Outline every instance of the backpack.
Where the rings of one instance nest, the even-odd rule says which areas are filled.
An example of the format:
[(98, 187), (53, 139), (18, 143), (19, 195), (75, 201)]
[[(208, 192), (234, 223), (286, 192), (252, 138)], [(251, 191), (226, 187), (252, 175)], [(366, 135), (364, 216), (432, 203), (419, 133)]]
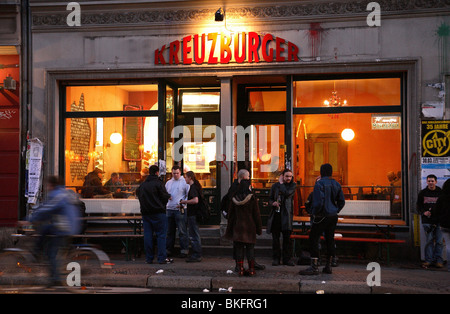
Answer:
[(207, 200), (204, 198), (203, 191), (200, 193), (198, 211), (196, 217), (198, 222), (202, 224), (204, 224), (209, 220), (211, 215), (211, 211)]

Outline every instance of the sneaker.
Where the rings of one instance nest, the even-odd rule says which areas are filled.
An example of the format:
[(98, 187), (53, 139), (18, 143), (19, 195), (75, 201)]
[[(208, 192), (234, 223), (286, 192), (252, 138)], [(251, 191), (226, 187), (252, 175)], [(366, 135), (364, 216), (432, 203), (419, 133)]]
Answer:
[(186, 258), (186, 262), (190, 263), (191, 262), (201, 262), (201, 258), (195, 258), (191, 257), (187, 259)]
[(431, 263), (427, 262), (423, 262), (425, 263), (422, 263), (421, 267), (425, 269), (428, 269), (431, 265)]
[(436, 262), (434, 266), (437, 268), (443, 268), (444, 266), (442, 263)]
[(164, 260), (159, 262), (159, 264), (169, 264), (173, 263), (173, 259), (167, 258)]

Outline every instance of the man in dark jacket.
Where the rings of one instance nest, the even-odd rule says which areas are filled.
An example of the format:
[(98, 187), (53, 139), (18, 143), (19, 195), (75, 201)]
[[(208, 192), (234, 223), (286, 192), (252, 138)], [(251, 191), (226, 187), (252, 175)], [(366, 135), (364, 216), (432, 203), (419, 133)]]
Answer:
[[(284, 265), (295, 266), (295, 264), (292, 259), (293, 247), (293, 241), (290, 237), (292, 233), (293, 225), (293, 212), (294, 208), (293, 201), (296, 189), (296, 184), (293, 178), (293, 174), (291, 170), (285, 169), (282, 174), (279, 182), (273, 184), (269, 196), (269, 205), (273, 206), (267, 222), (267, 233), (272, 233), (272, 239), (273, 259), (272, 266), (279, 266), (281, 257)], [(282, 235), (283, 240), (282, 249), (280, 242), (280, 235)]]
[(144, 232), (144, 245), (146, 257), (146, 263), (153, 263), (154, 256), (153, 237), (153, 232), (156, 235), (158, 252), (157, 257), (158, 263), (163, 264), (173, 263), (173, 259), (168, 259), (166, 252), (167, 219), (166, 212), (166, 205), (171, 195), (166, 190), (165, 186), (159, 178), (159, 167), (154, 165), (149, 168), (149, 175), (145, 181), (138, 187), (136, 194), (139, 200), (143, 220)]
[(421, 267), (427, 269), (433, 264), (439, 268), (443, 268), (443, 259), (442, 255), (443, 249), (443, 238), (441, 230), (439, 226), (439, 217), (435, 211), (436, 203), (442, 192), (441, 188), (437, 186), (437, 178), (434, 174), (427, 175), (427, 187), (419, 192), (417, 203), (417, 208), (422, 217), (422, 225), (426, 235), (425, 260)]
[(450, 263), (447, 261), (450, 256), (450, 179), (447, 179), (444, 183), (442, 189), (442, 193), (437, 200), (435, 210), (438, 217), (439, 224), (441, 228), (441, 232), (446, 244), (447, 263), (448, 271), (450, 271)]
[(331, 265), (333, 256), (335, 256), (334, 233), (338, 219), (338, 214), (345, 205), (345, 198), (340, 184), (332, 178), (332, 166), (328, 163), (322, 165), (320, 169), (321, 178), (315, 184), (313, 194), (313, 200), (311, 210), (311, 229), (309, 238), (310, 242), (311, 265), (308, 269), (300, 271), (300, 275), (315, 275), (319, 273), (318, 267), (319, 249), (319, 244), (320, 236), (324, 234), (327, 247), (327, 256), (326, 265), (322, 272), (332, 274)]

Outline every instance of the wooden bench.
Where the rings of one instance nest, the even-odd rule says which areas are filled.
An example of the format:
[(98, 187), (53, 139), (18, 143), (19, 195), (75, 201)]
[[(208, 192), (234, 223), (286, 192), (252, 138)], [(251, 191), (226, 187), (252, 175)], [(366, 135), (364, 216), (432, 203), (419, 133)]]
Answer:
[[(107, 239), (116, 238), (120, 239), (125, 249), (126, 261), (130, 260), (130, 245), (129, 240), (132, 239), (138, 239), (143, 238), (144, 234), (85, 234), (87, 233), (83, 234), (73, 235), (73, 238), (90, 239)], [(135, 249), (134, 254), (135, 258), (137, 254)]]
[[(90, 239), (111, 239), (116, 238), (120, 240), (125, 249), (126, 260), (130, 260), (130, 240), (135, 240), (143, 238), (142, 217), (140, 214), (136, 214), (135, 202), (124, 202), (120, 200), (116, 203), (111, 203), (111, 201), (116, 202), (116, 200), (107, 199), (105, 204), (104, 199), (82, 199), (85, 203), (87, 216), (82, 218), (87, 224), (86, 229), (83, 234), (77, 235), (75, 237), (87, 240)], [(109, 205), (114, 205), (115, 210), (108, 212), (107, 211)], [(122, 211), (118, 210), (119, 207), (124, 204), (126, 205)], [(134, 251), (134, 255), (136, 258), (137, 253), (137, 244)], [(115, 226), (119, 223), (120, 227)]]
[[(338, 224), (357, 225), (371, 225), (377, 227), (379, 232), (375, 233), (365, 233), (366, 237), (345, 236), (341, 234), (335, 233), (334, 241), (362, 242), (371, 243), (386, 244), (387, 259), (387, 263), (390, 264), (390, 249), (389, 244), (401, 244), (407, 242), (404, 240), (392, 238), (391, 229), (397, 226), (405, 226), (406, 222), (402, 220), (380, 219), (367, 219), (345, 218), (338, 218)], [(308, 229), (306, 227), (306, 223), (310, 223), (310, 216), (294, 216), (294, 222), (297, 222), (301, 223), (301, 230), (294, 230), (291, 236), (291, 239), (309, 239)], [(385, 226), (385, 230), (380, 228)], [(323, 236), (321, 238), (323, 241)]]

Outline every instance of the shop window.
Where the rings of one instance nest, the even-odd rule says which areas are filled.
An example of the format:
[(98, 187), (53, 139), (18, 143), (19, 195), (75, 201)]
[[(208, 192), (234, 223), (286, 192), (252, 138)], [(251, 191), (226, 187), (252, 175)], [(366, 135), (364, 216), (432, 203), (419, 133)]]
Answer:
[(248, 108), (247, 108), (249, 112), (263, 112), (286, 111), (286, 90), (268, 89), (256, 89), (254, 90), (249, 90), (248, 93)]
[(181, 106), (181, 111), (184, 113), (190, 113), (213, 112), (219, 112), (220, 108), (220, 91), (196, 90), (184, 90), (180, 92)]
[[(295, 178), (299, 183), (300, 201), (304, 202), (313, 189), (314, 183), (320, 175), (320, 164), (329, 163), (333, 166), (333, 176), (342, 186), (349, 210), (353, 203), (361, 202), (358, 206), (359, 213), (350, 213), (354, 216), (401, 218), (402, 192), (402, 143), (400, 113), (379, 114), (369, 113), (342, 113), (340, 114), (300, 114), (294, 115), (294, 166)], [(343, 129), (352, 130), (354, 135), (352, 139), (343, 139)]]
[[(141, 110), (158, 110), (158, 84), (147, 84), (145, 85), (116, 85), (94, 86), (71, 86), (66, 88), (66, 112), (83, 111), (123, 111), (123, 105), (126, 104), (137, 106), (139, 106)], [(80, 95), (83, 95), (83, 100), (80, 100)]]
[[(158, 107), (158, 93), (154, 85), (142, 85), (130, 86), (122, 85), (120, 86), (71, 86), (66, 88), (66, 101), (67, 117), (65, 121), (65, 172), (66, 186), (89, 198), (134, 198), (136, 188), (144, 178), (147, 169), (158, 162), (158, 120), (157, 113), (148, 117), (149, 111)], [(98, 187), (86, 189), (86, 178), (89, 174), (94, 175), (93, 171), (99, 172), (96, 176), (101, 178), (95, 180)], [(110, 179), (116, 180), (116, 173), (118, 180), (114, 187), (108, 186)], [(88, 112), (96, 112), (94, 117)]]
[(401, 106), (401, 86), (401, 78), (371, 78), (369, 79), (349, 79), (306, 81), (294, 81), (294, 107), (339, 107), (384, 106)]

